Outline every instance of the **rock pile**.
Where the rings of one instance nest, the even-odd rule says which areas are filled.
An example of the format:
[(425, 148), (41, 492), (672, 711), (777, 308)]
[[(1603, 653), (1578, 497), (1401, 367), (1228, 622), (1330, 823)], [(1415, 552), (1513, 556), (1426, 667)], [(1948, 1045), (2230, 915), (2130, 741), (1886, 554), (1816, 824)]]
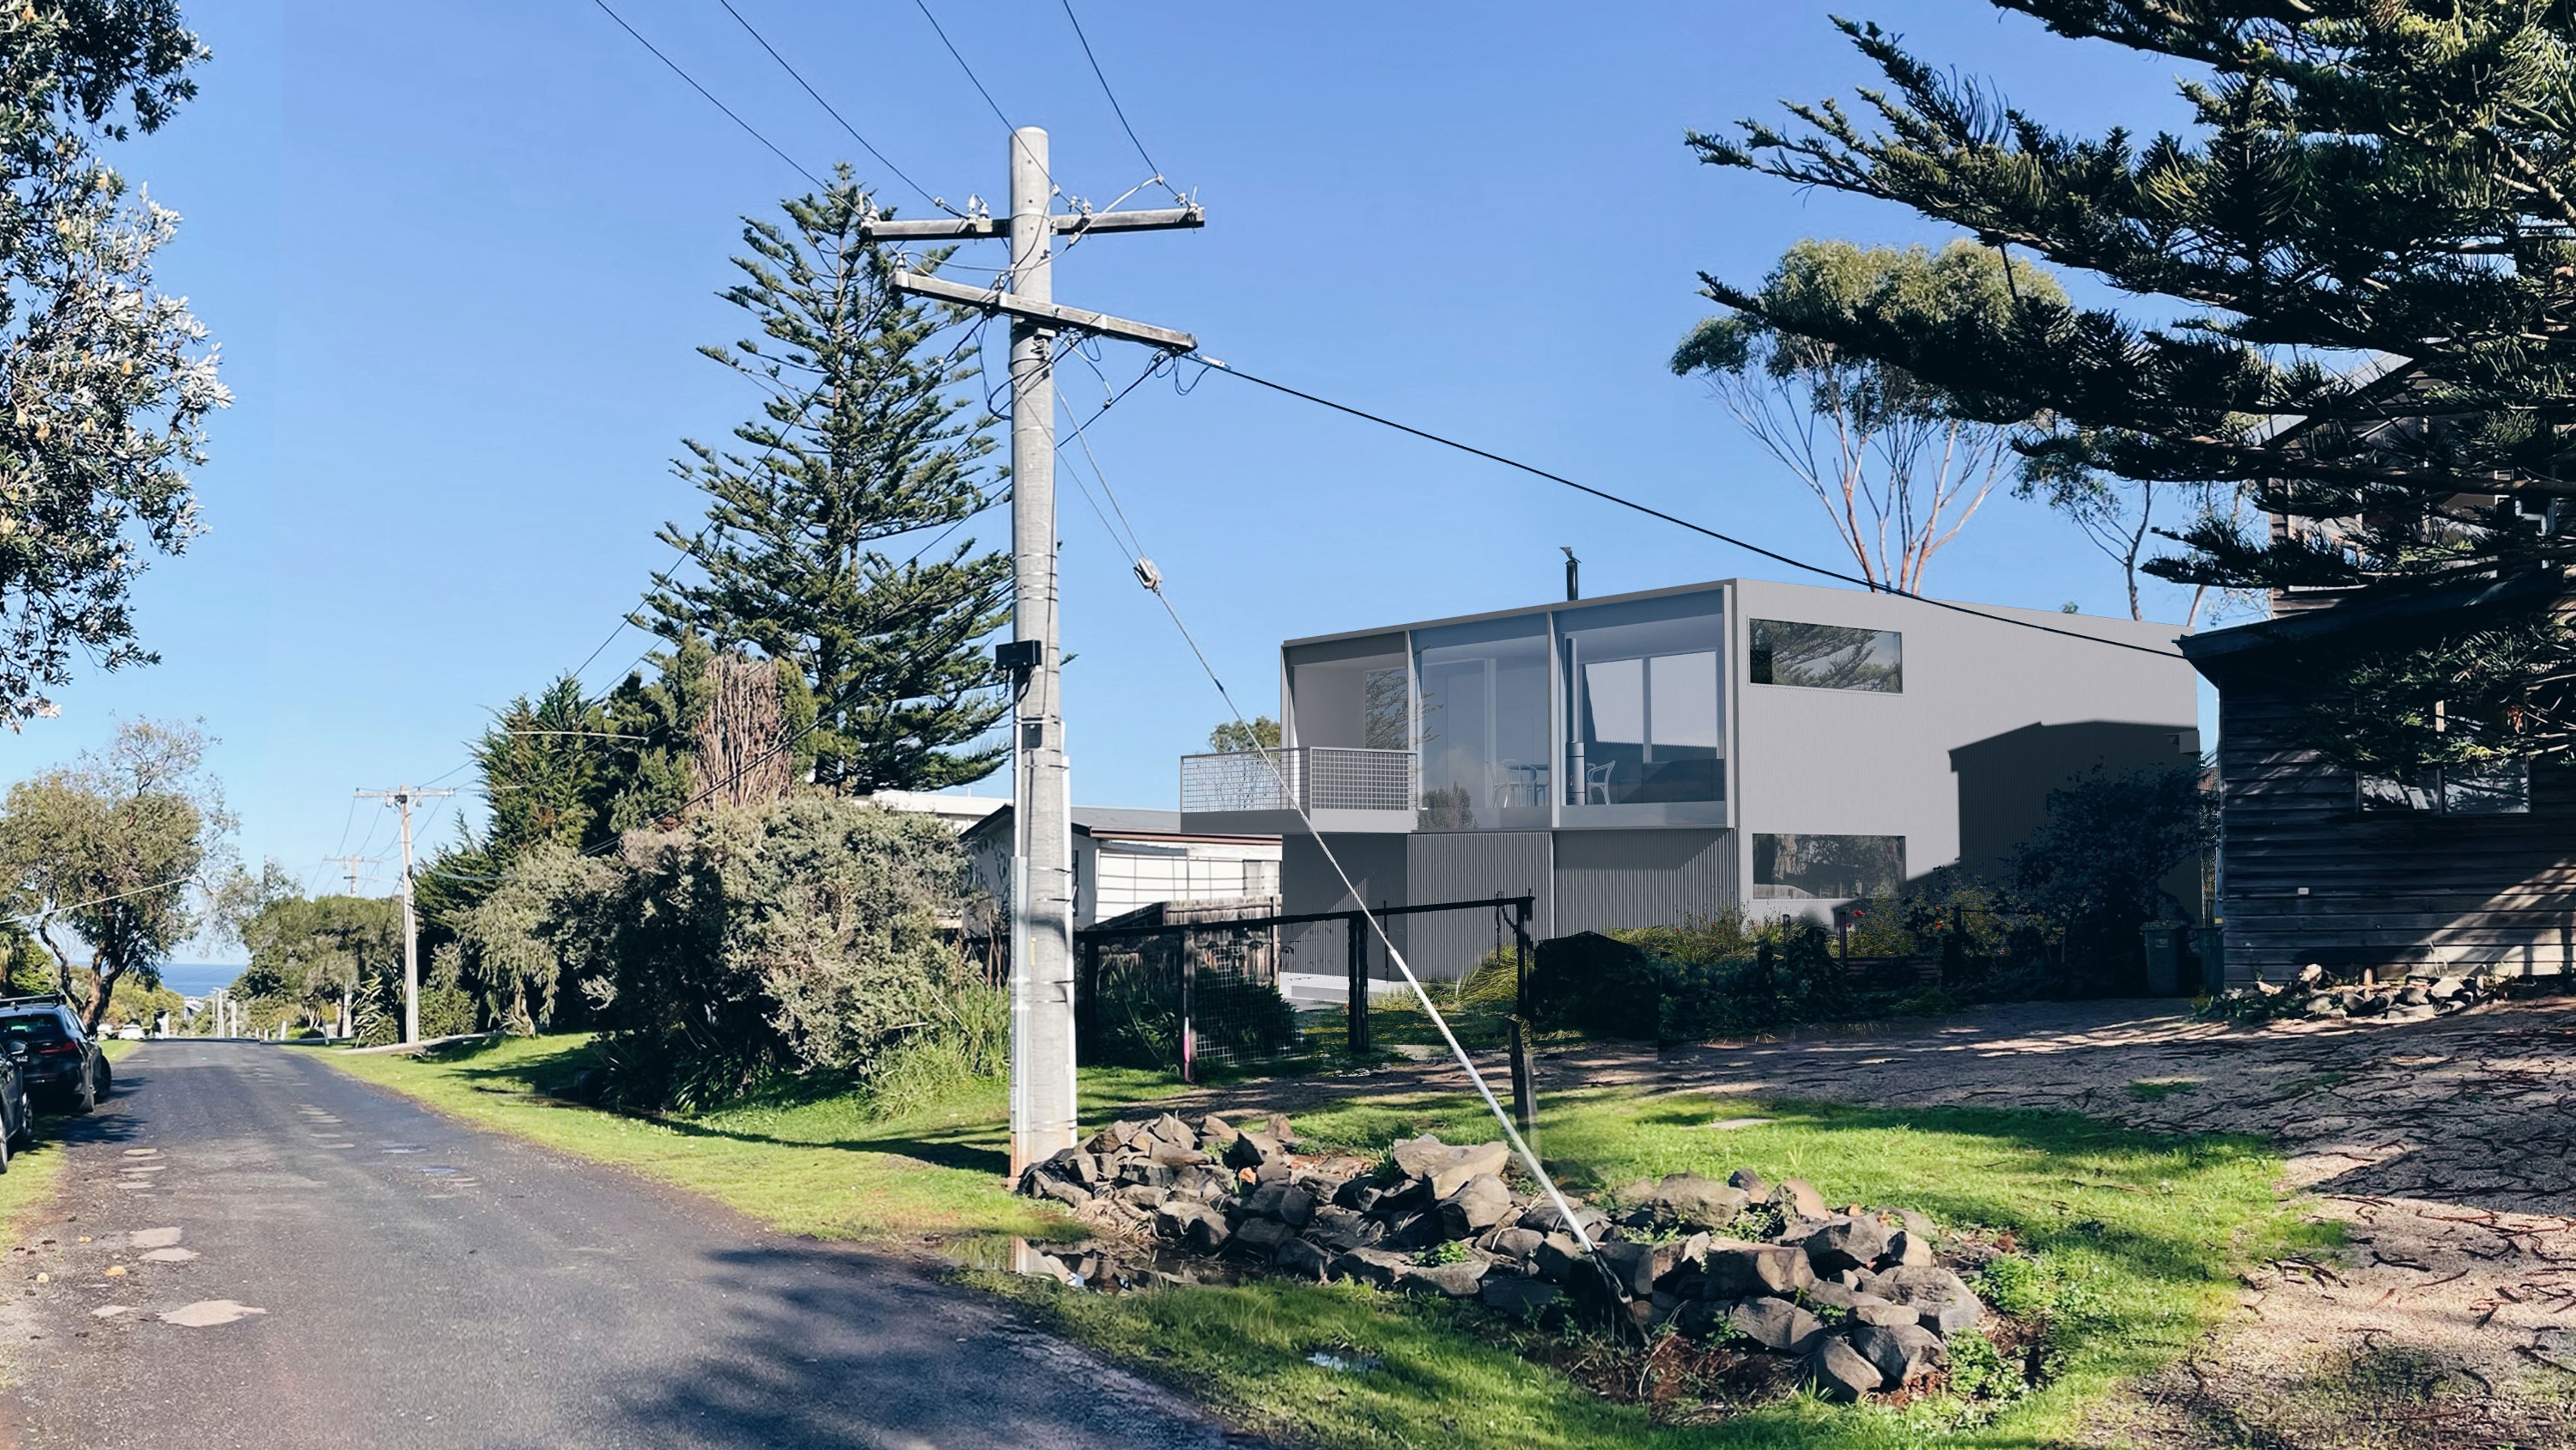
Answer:
[(1192, 1124), (1171, 1115), (1119, 1122), (1024, 1174), (1021, 1192), (1062, 1201), (1093, 1226), (1274, 1274), (1477, 1300), (1497, 1312), (1525, 1318), (1566, 1313), (1746, 1341), (1797, 1361), (1805, 1378), (1840, 1400), (1917, 1381), (1947, 1365), (1947, 1340), (1978, 1325), (1986, 1309), (1939, 1252), (1935, 1226), (1915, 1211), (1831, 1207), (1813, 1185), (1792, 1177), (1774, 1185), (1744, 1168), (1722, 1183), (1684, 1173), (1621, 1188), (1604, 1208), (1569, 1198), (1572, 1215), (1597, 1248), (1590, 1256), (1555, 1203), (1512, 1187), (1505, 1143), (1450, 1145), (1428, 1136), (1396, 1145), (1384, 1161), (1300, 1155), (1286, 1119), (1245, 1131), (1212, 1114)]
[(2233, 1021), (2264, 1021), (2288, 1018), (2321, 1019), (2374, 1018), (2390, 1021), (2424, 1020), (2494, 999), (2498, 988), (2483, 966), (2462, 975), (2415, 974), (2394, 983), (2379, 983), (2366, 971), (2357, 982), (2342, 982), (2318, 963), (2304, 966), (2288, 984), (2256, 982), (2228, 990), (2213, 1000), (2206, 1015)]

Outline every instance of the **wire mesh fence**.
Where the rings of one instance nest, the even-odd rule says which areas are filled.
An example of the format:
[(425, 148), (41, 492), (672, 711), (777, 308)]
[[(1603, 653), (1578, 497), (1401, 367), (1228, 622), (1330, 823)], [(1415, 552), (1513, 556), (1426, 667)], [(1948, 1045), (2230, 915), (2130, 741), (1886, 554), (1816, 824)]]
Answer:
[[(1397, 1018), (1414, 1009), (1410, 992), (1376, 974), (1385, 963), (1383, 944), (1365, 916), (1355, 911), (1279, 915), (1213, 903), (1160, 903), (1077, 935), (1076, 998), (1077, 1051), (1083, 1061), (1171, 1071), (1192, 1082), (1205, 1070), (1227, 1071), (1321, 1055), (1371, 1056), (1373, 1002), (1398, 1001)], [(1283, 991), (1281, 928), (1292, 926), (1340, 926), (1346, 947), (1341, 1001), (1299, 1006)], [(1494, 917), (1498, 960), (1525, 961), (1531, 897), (1378, 908), (1381, 920), (1430, 913), (1479, 913)]]
[(1173, 925), (1159, 933), (1088, 942), (1076, 968), (1077, 1052), (1083, 1061), (1180, 1072), (1184, 1080), (1195, 1081), (1204, 1068), (1227, 1070), (1303, 1057), (1311, 1050), (1307, 1031), (1279, 987), (1276, 927), (1263, 924), (1205, 922)]

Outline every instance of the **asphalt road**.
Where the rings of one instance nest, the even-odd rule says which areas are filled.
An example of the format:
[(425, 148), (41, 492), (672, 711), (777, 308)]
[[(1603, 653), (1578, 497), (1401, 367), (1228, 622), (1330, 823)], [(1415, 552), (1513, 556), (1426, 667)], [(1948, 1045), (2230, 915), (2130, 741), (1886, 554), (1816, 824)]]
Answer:
[[(0, 1306), (0, 1370), (10, 1382), (0, 1446), (215, 1450), (221, 1447), (902, 1447), (1216, 1447), (1228, 1437), (1181, 1401), (1014, 1321), (1002, 1306), (950, 1289), (902, 1259), (766, 1233), (729, 1213), (634, 1178), (445, 1120), (290, 1049), (256, 1043), (150, 1042), (118, 1064), (116, 1096), (93, 1118), (62, 1123), (69, 1154), (66, 1193), (49, 1226), (5, 1252), (14, 1298)], [(265, 1312), (199, 1328), (163, 1321), (163, 1313), (222, 1300)], [(157, 1228), (195, 1258), (146, 1260)]]

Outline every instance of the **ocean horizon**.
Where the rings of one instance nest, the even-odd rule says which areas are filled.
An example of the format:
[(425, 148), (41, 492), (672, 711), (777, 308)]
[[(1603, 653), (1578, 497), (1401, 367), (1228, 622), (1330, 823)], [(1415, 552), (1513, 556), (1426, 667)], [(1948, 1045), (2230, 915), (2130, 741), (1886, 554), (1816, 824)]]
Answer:
[(161, 981), (165, 987), (189, 997), (202, 997), (219, 988), (226, 987), (247, 968), (241, 964), (168, 963), (161, 968)]

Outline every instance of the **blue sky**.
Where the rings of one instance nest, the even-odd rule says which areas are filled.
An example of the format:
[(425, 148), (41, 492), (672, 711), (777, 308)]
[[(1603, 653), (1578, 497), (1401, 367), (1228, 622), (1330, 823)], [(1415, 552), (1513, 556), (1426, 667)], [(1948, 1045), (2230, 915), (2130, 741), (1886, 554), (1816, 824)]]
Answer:
[[(59, 694), (63, 715), (0, 740), (0, 780), (68, 758), (130, 716), (203, 717), (242, 826), (242, 849), (336, 888), (325, 854), (390, 854), (391, 814), (349, 793), (411, 780), (471, 785), (463, 745), (502, 703), (591, 656), (665, 556), (654, 527), (699, 511), (667, 466), (682, 437), (718, 438), (755, 398), (693, 349), (741, 336), (740, 314), (720, 300), (743, 216), (805, 185), (584, 0), (392, 6), (196, 2), (187, 13), (214, 50), (197, 103), (117, 159), (187, 219), (161, 270), (219, 337), (237, 405), (217, 420), (199, 487), (211, 534), (145, 577), (138, 618), (162, 665), (82, 678)], [(1906, 214), (1696, 165), (1681, 137), (1869, 80), (1821, 6), (1214, 5), (1090, 3), (1082, 19), (1137, 132), (1169, 177), (1208, 206), (1204, 232), (1094, 238), (1058, 263), (1059, 300), (1194, 331), (1210, 353), (1271, 377), (1453, 434), (1831, 565), (1841, 559), (1819, 507), (1664, 359), (1698, 316), (1697, 271), (1753, 282), (1797, 238), (1942, 242)], [(1181, 608), (1246, 707), (1273, 708), (1279, 638), (1547, 600), (1561, 590), (1561, 544), (1582, 555), (1589, 594), (1778, 569), (1496, 467), (1213, 376), (1189, 392), (1151, 381), (1091, 431), (1100, 461)], [(1171, 806), (1178, 755), (1199, 746), (1222, 707), (1075, 492), (1063, 506), (1066, 696), (1077, 799)], [(1002, 193), (1005, 131), (912, 4), (735, 0), (879, 150), (950, 200)], [(1925, 56), (1993, 79), (2013, 101), (2072, 129), (2180, 125), (2171, 68), (1959, 0), (1856, 0), (1842, 9), (1905, 33)], [(1059, 186), (1104, 205), (1145, 177), (1053, 0), (933, 6), (1009, 119), (1050, 129)], [(2123, 613), (2117, 570), (2044, 509), (1998, 497), (1932, 568), (1931, 592), (1974, 601)], [(623, 15), (810, 170), (863, 154), (711, 0), (612, 0)], [(601, 649), (584, 678), (605, 689), (647, 644), (630, 629)], [(1147, 359), (1112, 343), (1098, 366), (1123, 386)], [(1061, 380), (1076, 405), (1097, 405), (1104, 386), (1077, 364)], [(440, 840), (475, 806), (462, 795), (424, 827)], [(884, 198), (915, 215), (920, 202), (885, 175)]]

